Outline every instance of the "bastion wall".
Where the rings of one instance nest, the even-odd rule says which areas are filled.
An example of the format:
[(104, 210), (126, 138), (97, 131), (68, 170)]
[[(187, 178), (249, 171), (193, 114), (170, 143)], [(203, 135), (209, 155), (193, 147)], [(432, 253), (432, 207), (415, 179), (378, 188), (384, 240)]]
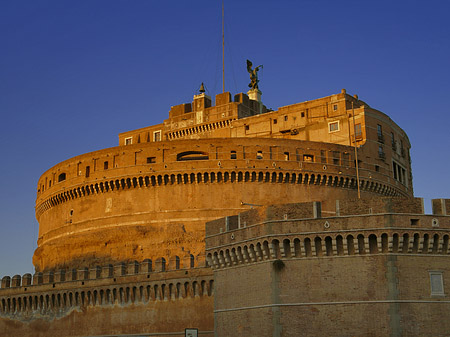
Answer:
[(337, 202), (336, 216), (321, 215), (318, 203), (295, 204), (264, 207), (207, 223), (206, 251), (208, 260), (214, 271), (216, 294), (214, 305), (214, 317), (216, 325), (216, 336), (294, 336), (300, 333), (305, 335), (384, 336), (444, 336), (450, 329), (449, 317), (450, 303), (446, 288), (450, 275), (449, 258), (450, 217), (441, 213), (424, 216), (422, 201), (418, 199), (407, 200), (374, 198), (370, 200), (354, 200), (347, 203)]

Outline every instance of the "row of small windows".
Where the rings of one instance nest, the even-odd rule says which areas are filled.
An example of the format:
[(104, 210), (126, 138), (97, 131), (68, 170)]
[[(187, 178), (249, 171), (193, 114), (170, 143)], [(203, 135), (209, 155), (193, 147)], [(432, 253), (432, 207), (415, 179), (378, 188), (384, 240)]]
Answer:
[[(331, 155), (326, 156), (328, 151), (322, 150), (320, 152), (320, 162), (325, 164), (328, 163), (336, 165), (350, 166), (350, 154), (345, 152), (341, 154), (339, 151), (331, 151)], [(187, 151), (177, 154), (177, 161), (188, 161), (209, 160), (209, 156), (208, 153), (199, 151)], [(314, 162), (315, 155), (310, 154), (296, 154), (296, 161)], [(157, 158), (154, 156), (146, 157), (146, 164), (153, 164), (157, 162)], [(84, 170), (84, 176), (89, 179), (91, 172), (91, 166), (87, 165)], [(291, 160), (290, 152), (286, 151), (282, 153), (282, 158), (286, 161)], [(264, 159), (265, 154), (262, 150), (256, 151), (256, 159)], [(230, 154), (230, 159), (235, 160), (237, 159), (237, 151), (231, 149)], [(66, 173), (61, 173), (58, 177), (58, 182), (66, 181)], [(109, 161), (103, 161), (103, 170), (109, 170)], [(268, 156), (271, 161), (273, 155), (271, 151)], [(77, 174), (82, 175), (82, 171), (79, 169)], [(48, 185), (50, 188), (52, 184), (50, 179)], [(41, 188), (45, 191), (45, 184), (43, 184)]]
[[(157, 131), (153, 132), (153, 142), (157, 142), (161, 141), (162, 137), (162, 133), (160, 129), (159, 131)], [(133, 137), (126, 137), (124, 141), (124, 145), (132, 145), (133, 143)], [(137, 143), (140, 143), (140, 139), (139, 137)], [(148, 136), (147, 142), (151, 141), (150, 140)]]
[[(392, 131), (391, 134), (391, 144), (392, 150), (398, 153), (403, 157), (405, 157), (405, 151), (404, 147), (403, 140), (399, 139), (401, 140), (397, 141), (395, 135)], [(378, 142), (384, 144), (385, 140), (383, 132), (382, 125), (378, 124), (377, 125), (377, 132)], [(399, 144), (399, 146), (396, 145)]]

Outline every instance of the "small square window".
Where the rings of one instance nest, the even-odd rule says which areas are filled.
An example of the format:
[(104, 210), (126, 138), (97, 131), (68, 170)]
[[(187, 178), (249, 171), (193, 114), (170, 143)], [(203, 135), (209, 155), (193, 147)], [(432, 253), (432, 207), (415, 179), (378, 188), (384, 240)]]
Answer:
[(274, 119), (273, 122), (273, 124), (277, 124), (277, 119)]
[(284, 121), (287, 121), (288, 120), (288, 116), (284, 116)]
[(380, 166), (379, 165), (375, 165), (375, 171), (378, 172), (380, 171)]
[(329, 123), (329, 132), (334, 132), (339, 131), (339, 121), (335, 121), (337, 122), (333, 122)]
[(257, 157), (256, 155), (257, 159), (263, 159), (263, 156), (262, 151), (257, 151)]
[(337, 111), (338, 110), (338, 106), (339, 105), (335, 104), (333, 106), (333, 111)]
[(305, 117), (305, 112), (301, 112), (301, 116), (302, 118)]
[(431, 293), (432, 296), (445, 296), (444, 290), (443, 277), (442, 272), (438, 271), (430, 271), (429, 273), (430, 277)]
[(248, 131), (249, 129), (249, 125), (245, 125), (245, 131)]
[(306, 162), (312, 162), (314, 161), (314, 157), (315, 156), (306, 154), (304, 155), (303, 156), (303, 161)]
[(156, 163), (156, 157), (147, 157), (147, 162), (148, 164), (155, 163)]
[(131, 145), (132, 143), (132, 137), (127, 137), (129, 138), (125, 138), (125, 145)]
[(230, 159), (237, 159), (237, 155), (235, 150), (234, 152), (232, 149), (230, 156)]

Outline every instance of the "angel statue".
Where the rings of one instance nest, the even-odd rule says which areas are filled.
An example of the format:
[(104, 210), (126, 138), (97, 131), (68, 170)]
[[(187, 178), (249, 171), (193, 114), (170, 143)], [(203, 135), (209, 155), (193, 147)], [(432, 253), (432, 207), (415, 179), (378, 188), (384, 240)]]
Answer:
[(259, 89), (258, 84), (259, 80), (258, 79), (257, 71), (258, 72), (260, 68), (263, 68), (263, 65), (258, 66), (253, 69), (252, 68), (252, 62), (248, 60), (247, 61), (247, 71), (249, 72), (251, 81), (248, 86), (252, 89)]

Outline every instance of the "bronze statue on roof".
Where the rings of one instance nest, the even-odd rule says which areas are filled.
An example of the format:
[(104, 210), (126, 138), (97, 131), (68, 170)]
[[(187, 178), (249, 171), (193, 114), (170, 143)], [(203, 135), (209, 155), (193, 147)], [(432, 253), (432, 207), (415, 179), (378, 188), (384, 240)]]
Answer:
[(251, 81), (248, 86), (252, 89), (259, 89), (258, 84), (259, 80), (258, 79), (257, 71), (258, 72), (260, 68), (263, 68), (263, 65), (260, 65), (252, 69), (252, 63), (251, 61), (247, 59), (247, 71), (249, 72)]

